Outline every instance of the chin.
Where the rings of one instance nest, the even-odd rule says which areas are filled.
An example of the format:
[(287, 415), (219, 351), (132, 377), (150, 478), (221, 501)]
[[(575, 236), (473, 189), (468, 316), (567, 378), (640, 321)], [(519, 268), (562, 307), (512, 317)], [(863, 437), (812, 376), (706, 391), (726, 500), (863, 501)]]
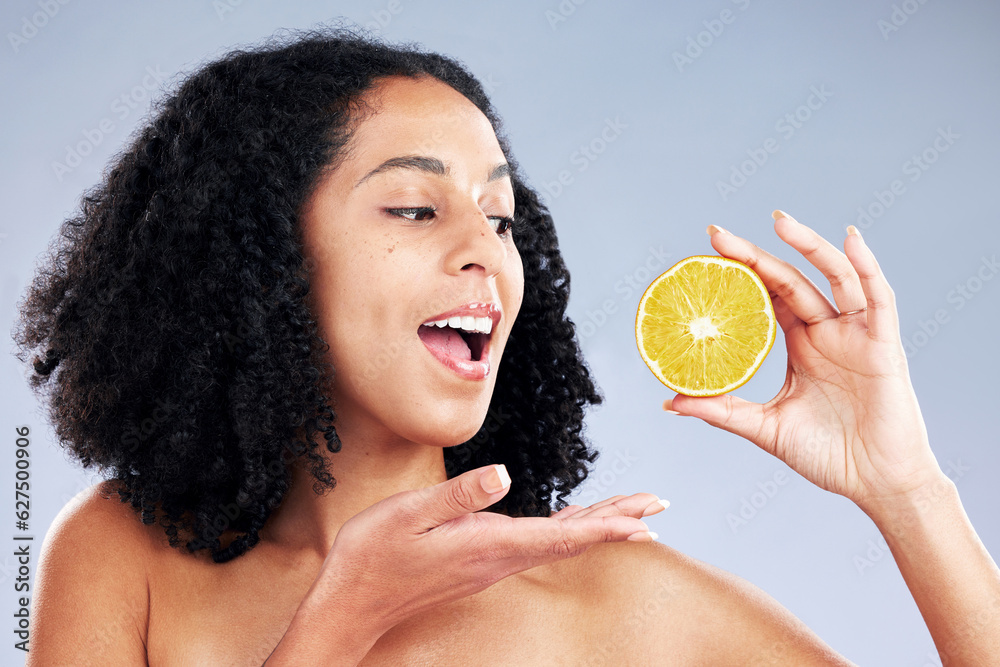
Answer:
[(450, 435), (435, 443), (445, 448), (458, 446), (475, 437), (479, 430), (478, 425), (470, 430), (468, 430)]
[(434, 432), (415, 434), (414, 441), (429, 446), (447, 448), (460, 445), (475, 437), (483, 421), (481, 420), (473, 424), (467, 421), (462, 424), (439, 426)]

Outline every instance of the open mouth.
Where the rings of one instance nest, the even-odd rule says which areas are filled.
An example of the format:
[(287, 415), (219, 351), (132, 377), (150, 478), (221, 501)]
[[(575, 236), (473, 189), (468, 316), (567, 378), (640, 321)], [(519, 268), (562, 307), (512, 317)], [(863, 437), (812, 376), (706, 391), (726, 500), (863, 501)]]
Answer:
[(448, 325), (425, 324), (419, 327), (418, 335), (427, 346), (451, 358), (468, 361), (480, 361), (487, 347), (491, 334), (478, 331), (472, 331)]
[(480, 381), (490, 376), (491, 337), (502, 318), (502, 310), (493, 302), (470, 302), (426, 320), (418, 328), (418, 335), (424, 345), (434, 358), (459, 376), (467, 380)]

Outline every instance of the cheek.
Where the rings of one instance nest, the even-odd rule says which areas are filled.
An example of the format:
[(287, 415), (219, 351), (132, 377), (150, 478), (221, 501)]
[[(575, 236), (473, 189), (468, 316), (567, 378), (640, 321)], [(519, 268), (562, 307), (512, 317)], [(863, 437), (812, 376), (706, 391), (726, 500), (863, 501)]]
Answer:
[(392, 241), (362, 246), (354, 253), (341, 257), (338, 265), (330, 267), (322, 288), (326, 305), (322, 318), (331, 334), (328, 340), (335, 368), (368, 376), (374, 360), (388, 356), (394, 363), (404, 347), (416, 340), (416, 328), (410, 329), (415, 305), (421, 302), (420, 286), (427, 284), (417, 266), (398, 243), (391, 253)]
[(524, 284), (523, 264), (519, 255), (515, 249), (508, 257), (503, 273), (507, 275), (504, 284), (507, 291), (506, 300), (510, 305), (510, 313), (512, 321), (519, 310), (523, 300)]
[(366, 265), (359, 257), (331, 255), (326, 258), (326, 262), (313, 276), (310, 287), (315, 316), (323, 331), (336, 367), (354, 355), (362, 344), (372, 338), (366, 333), (373, 323), (366, 318), (372, 313), (365, 306), (373, 301), (375, 285)]

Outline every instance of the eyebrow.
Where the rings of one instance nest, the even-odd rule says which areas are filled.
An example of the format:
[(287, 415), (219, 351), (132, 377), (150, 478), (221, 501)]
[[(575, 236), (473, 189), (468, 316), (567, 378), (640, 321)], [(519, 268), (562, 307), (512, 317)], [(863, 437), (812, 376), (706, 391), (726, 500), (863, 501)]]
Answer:
[[(421, 171), (440, 176), (450, 177), (450, 171), (447, 165), (437, 158), (413, 155), (390, 158), (385, 161), (370, 171), (355, 184), (354, 188), (358, 187), (372, 176), (396, 169), (408, 169)], [(504, 162), (493, 166), (488, 173), (487, 182), (491, 182), (510, 175), (510, 168), (508, 163)]]

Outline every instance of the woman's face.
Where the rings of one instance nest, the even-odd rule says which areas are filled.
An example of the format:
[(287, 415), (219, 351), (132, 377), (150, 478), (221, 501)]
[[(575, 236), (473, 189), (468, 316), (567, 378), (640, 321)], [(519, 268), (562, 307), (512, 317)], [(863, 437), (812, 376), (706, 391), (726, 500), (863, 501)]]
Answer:
[[(452, 446), (473, 437), (486, 416), (503, 350), (523, 298), (523, 269), (511, 232), (502, 218), (514, 215), (512, 183), (504, 168), (506, 161), (489, 121), (467, 98), (435, 78), (384, 77), (365, 97), (374, 112), (358, 124), (340, 166), (321, 181), (302, 215), (305, 251), (312, 263), (310, 299), (335, 368), (333, 395), (338, 431), (400, 438), (429, 445)], [(489, 327), (490, 334), (460, 332), (455, 325)], [(446, 319), (450, 326), (423, 325)]]

